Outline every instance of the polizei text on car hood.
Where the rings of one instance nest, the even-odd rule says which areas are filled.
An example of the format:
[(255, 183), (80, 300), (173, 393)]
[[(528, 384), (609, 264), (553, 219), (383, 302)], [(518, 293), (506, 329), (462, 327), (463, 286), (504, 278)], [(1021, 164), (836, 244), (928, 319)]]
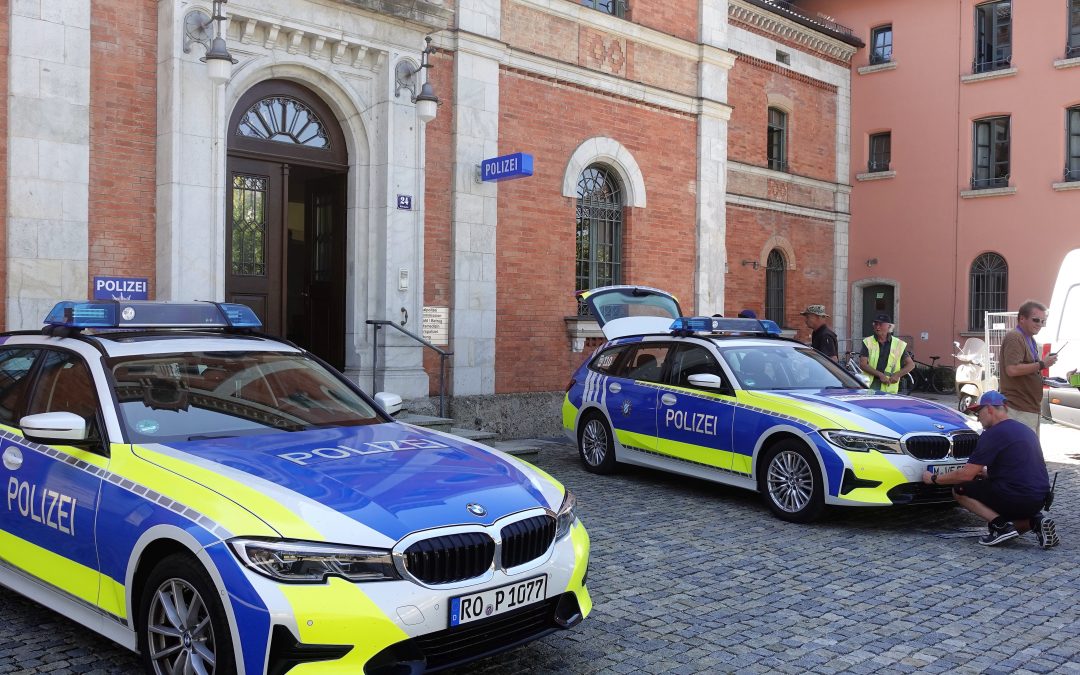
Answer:
[[(543, 494), (556, 488), (511, 458), (460, 439), (397, 423), (212, 439), (136, 447), (135, 452), (150, 461), (159, 453), (201, 469), (191, 478), (227, 495), (231, 484), (241, 483), (273, 493), (275, 498), (310, 521), (320, 519), (320, 505), (394, 541), (413, 531), (458, 524), (488, 524), (507, 514), (538, 507), (553, 508), (554, 495)], [(253, 512), (281, 531), (274, 518), (253, 508)], [(465, 507), (473, 503), (482, 506), (485, 516), (477, 516)]]

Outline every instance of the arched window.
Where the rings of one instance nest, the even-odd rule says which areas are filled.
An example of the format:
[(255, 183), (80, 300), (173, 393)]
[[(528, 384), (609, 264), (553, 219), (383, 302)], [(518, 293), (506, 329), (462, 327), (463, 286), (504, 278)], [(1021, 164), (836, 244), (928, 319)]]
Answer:
[(240, 120), (235, 131), (239, 135), (282, 143), (303, 145), (307, 147), (330, 150), (330, 141), (322, 122), (314, 112), (297, 99), (287, 96), (271, 96), (260, 100), (250, 107)]
[(1007, 307), (1007, 293), (1008, 271), (1007, 265), (1003, 257), (996, 253), (988, 252), (977, 257), (971, 267), (969, 289), (969, 331), (982, 331), (985, 327), (985, 312), (1004, 312)]
[[(576, 220), (576, 287), (580, 290), (621, 283), (621, 253), (623, 214), (623, 195), (619, 181), (612, 171), (601, 165), (591, 165), (582, 172), (577, 185)], [(579, 313), (587, 314), (588, 310), (579, 305)]]
[(778, 325), (783, 327), (785, 320), (785, 301), (786, 263), (782, 254), (779, 249), (773, 249), (769, 254), (766, 267), (766, 283), (765, 318), (774, 322)]

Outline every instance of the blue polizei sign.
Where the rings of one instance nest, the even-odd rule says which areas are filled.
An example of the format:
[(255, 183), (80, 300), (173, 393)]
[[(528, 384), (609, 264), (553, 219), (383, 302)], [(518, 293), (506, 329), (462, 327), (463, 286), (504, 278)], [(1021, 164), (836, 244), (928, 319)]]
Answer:
[(148, 300), (148, 278), (117, 277), (95, 276), (93, 286), (93, 300)]
[(533, 176), (533, 155), (521, 152), (483, 160), (481, 164), (481, 177), (483, 181), (498, 181)]

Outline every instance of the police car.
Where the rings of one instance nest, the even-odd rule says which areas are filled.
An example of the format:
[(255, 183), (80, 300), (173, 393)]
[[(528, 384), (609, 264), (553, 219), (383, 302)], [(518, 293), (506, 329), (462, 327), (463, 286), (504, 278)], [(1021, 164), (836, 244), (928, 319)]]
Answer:
[(613, 472), (618, 462), (656, 468), (761, 492), (773, 514), (788, 521), (809, 522), (820, 516), (826, 505), (874, 506), (952, 500), (950, 489), (921, 483), (923, 471), (948, 472), (962, 467), (979, 437), (963, 414), (928, 401), (868, 390), (827, 357), (799, 342), (780, 337), (778, 327), (768, 320), (682, 317), (679, 305), (673, 296), (651, 287), (611, 286), (581, 293), (608, 340), (574, 373), (562, 406), (562, 422), (568, 436), (576, 441), (584, 468), (599, 475)]
[(590, 544), (571, 493), (542, 471), (492, 449), (451, 436), (396, 422), (348, 381), (299, 347), (258, 334), (259, 321), (245, 306), (214, 303), (63, 302), (48, 315), (45, 329), (0, 335), (0, 440), (5, 498), (0, 511), (0, 582), (141, 654), (147, 673), (414, 673), (437, 670), (513, 647), (578, 623), (592, 609), (586, 581)]

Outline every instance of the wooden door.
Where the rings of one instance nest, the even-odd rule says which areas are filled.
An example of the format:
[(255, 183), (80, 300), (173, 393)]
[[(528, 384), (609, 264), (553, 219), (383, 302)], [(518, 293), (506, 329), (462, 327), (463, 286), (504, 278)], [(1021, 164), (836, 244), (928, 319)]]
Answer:
[(862, 332), (861, 337), (866, 337), (873, 333), (872, 323), (875, 315), (881, 312), (894, 316), (894, 287), (887, 284), (879, 284), (865, 287), (863, 293)]
[(306, 301), (305, 324), (309, 350), (339, 369), (343, 369), (345, 364), (345, 272), (346, 265), (345, 208), (345, 174), (341, 173), (308, 181), (305, 211), (306, 270), (303, 295)]
[(251, 307), (262, 321), (266, 333), (283, 336), (283, 212), (287, 199), (287, 181), (283, 180), (287, 168), (280, 163), (230, 157), (228, 161), (230, 187), (227, 202), (225, 292), (226, 301), (241, 303)]

